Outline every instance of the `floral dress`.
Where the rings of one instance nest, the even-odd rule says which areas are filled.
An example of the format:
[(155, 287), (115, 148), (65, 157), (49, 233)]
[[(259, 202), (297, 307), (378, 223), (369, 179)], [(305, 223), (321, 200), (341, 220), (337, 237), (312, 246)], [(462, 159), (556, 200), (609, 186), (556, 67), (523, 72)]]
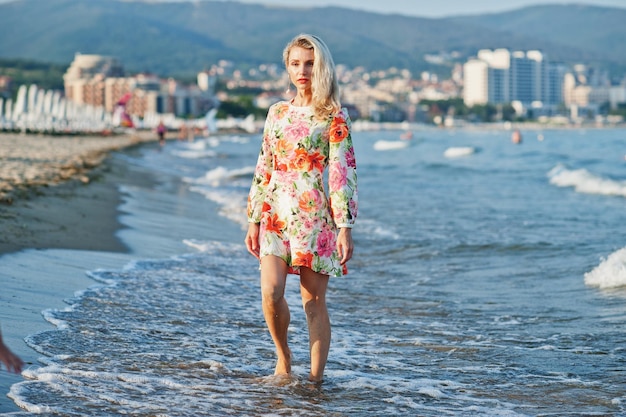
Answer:
[[(248, 199), (248, 222), (260, 223), (260, 257), (272, 254), (283, 259), (289, 267), (289, 273), (299, 274), (302, 266), (307, 267), (319, 273), (331, 276), (340, 276), (347, 274), (347, 267), (341, 265), (336, 245), (337, 228), (353, 227), (357, 214), (357, 187), (356, 166), (350, 128), (351, 122), (345, 108), (325, 121), (315, 120), (312, 107), (297, 107), (283, 101), (270, 106), (263, 133), (263, 140)], [(328, 195), (324, 187), (324, 171), (328, 166)]]

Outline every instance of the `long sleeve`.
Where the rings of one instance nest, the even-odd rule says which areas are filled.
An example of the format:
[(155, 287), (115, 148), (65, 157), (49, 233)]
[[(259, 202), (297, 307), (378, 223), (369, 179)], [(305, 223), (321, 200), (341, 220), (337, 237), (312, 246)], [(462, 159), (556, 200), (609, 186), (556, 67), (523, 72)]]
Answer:
[(351, 121), (346, 109), (342, 109), (333, 119), (330, 126), (329, 143), (329, 178), (330, 202), (333, 218), (338, 228), (351, 228), (354, 224), (357, 216), (358, 204), (356, 163), (351, 133)]
[(259, 223), (261, 220), (263, 204), (273, 169), (273, 161), (270, 144), (270, 136), (272, 131), (271, 114), (271, 108), (264, 126), (261, 148), (258, 158), (247, 202), (247, 215), (249, 223)]

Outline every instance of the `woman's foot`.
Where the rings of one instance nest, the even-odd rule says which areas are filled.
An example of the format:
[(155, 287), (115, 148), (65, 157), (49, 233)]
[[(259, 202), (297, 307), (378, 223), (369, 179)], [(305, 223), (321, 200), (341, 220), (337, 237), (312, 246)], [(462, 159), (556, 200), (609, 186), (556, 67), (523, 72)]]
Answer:
[(285, 357), (279, 354), (276, 365), (274, 375), (287, 375), (291, 374), (291, 350), (287, 349)]

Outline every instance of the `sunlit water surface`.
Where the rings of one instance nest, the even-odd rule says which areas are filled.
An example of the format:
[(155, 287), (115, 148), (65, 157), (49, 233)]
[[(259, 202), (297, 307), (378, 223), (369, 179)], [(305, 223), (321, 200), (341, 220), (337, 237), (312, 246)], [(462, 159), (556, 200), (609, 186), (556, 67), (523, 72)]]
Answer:
[(511, 144), (508, 131), (458, 131), (419, 129), (406, 147), (399, 145), (400, 131), (354, 132), (359, 179), (360, 212), (354, 232), (356, 251), (348, 277), (332, 279), (328, 296), (334, 336), (323, 385), (308, 384), (308, 338), (295, 276), (289, 278), (287, 298), (292, 310), (290, 341), (295, 360), (293, 379), (271, 378), (275, 353), (260, 310), (257, 262), (244, 251), (245, 201), (260, 143), (260, 136), (223, 136), (167, 144), (161, 153), (149, 147), (139, 157), (115, 156), (154, 173), (161, 185), (153, 189), (122, 187), (125, 198), (120, 219), (127, 227), (118, 234), (127, 245), (158, 256), (134, 260), (121, 270), (87, 270), (95, 285), (67, 299), (68, 308), (43, 312), (55, 329), (28, 336), (27, 343), (41, 354), (40, 364), (24, 371), (25, 381), (12, 386), (10, 397), (28, 413), (80, 416), (132, 415), (137, 416), (371, 416), (375, 415), (470, 416), (626, 415), (626, 160), (626, 130), (568, 130), (526, 131), (521, 145)]

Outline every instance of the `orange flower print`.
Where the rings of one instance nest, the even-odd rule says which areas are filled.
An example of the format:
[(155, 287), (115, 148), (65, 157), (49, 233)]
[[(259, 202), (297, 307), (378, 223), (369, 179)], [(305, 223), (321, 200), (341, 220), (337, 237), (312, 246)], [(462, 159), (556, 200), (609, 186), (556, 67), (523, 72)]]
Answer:
[(305, 149), (300, 148), (295, 151), (295, 155), (293, 159), (290, 163), (290, 168), (301, 171), (306, 171), (310, 170), (310, 165), (308, 153)]
[(345, 120), (342, 116), (336, 116), (331, 123), (330, 132), (330, 142), (337, 143), (341, 142), (348, 136), (349, 130)]
[(293, 152), (294, 146), (293, 144), (283, 139), (279, 139), (276, 143), (276, 153), (282, 157), (283, 158), (285, 158), (289, 156)]
[(319, 172), (323, 172), (324, 170), (324, 156), (319, 153), (320, 152), (316, 152), (309, 155), (309, 171), (314, 170), (318, 170)]
[(321, 204), (321, 198), (319, 192), (314, 189), (310, 190), (304, 192), (300, 197), (299, 202), (299, 207), (304, 211), (308, 212), (317, 211)]
[(313, 254), (310, 252), (304, 253), (300, 252), (296, 252), (296, 258), (293, 262), (294, 265), (306, 266), (309, 267), (312, 265), (313, 261)]
[(264, 176), (263, 186), (267, 186), (269, 183), (271, 179), (271, 173), (267, 172), (266, 172)]
[(275, 114), (276, 118), (280, 120), (281, 119), (283, 118), (289, 109), (289, 105), (286, 103), (284, 103), (284, 104), (277, 106), (275, 110)]
[[(274, 155), (273, 160), (273, 165), (275, 170), (282, 171), (287, 171), (287, 165), (279, 161), (279, 159), (277, 155)], [(270, 174), (270, 178), (271, 180), (271, 176)], [(269, 184), (269, 179), (268, 182)]]
[(268, 218), (266, 226), (266, 232), (273, 232), (275, 233), (280, 234), (283, 228), (285, 227), (285, 223), (279, 219), (277, 214), (273, 214), (275, 215), (268, 216)]

